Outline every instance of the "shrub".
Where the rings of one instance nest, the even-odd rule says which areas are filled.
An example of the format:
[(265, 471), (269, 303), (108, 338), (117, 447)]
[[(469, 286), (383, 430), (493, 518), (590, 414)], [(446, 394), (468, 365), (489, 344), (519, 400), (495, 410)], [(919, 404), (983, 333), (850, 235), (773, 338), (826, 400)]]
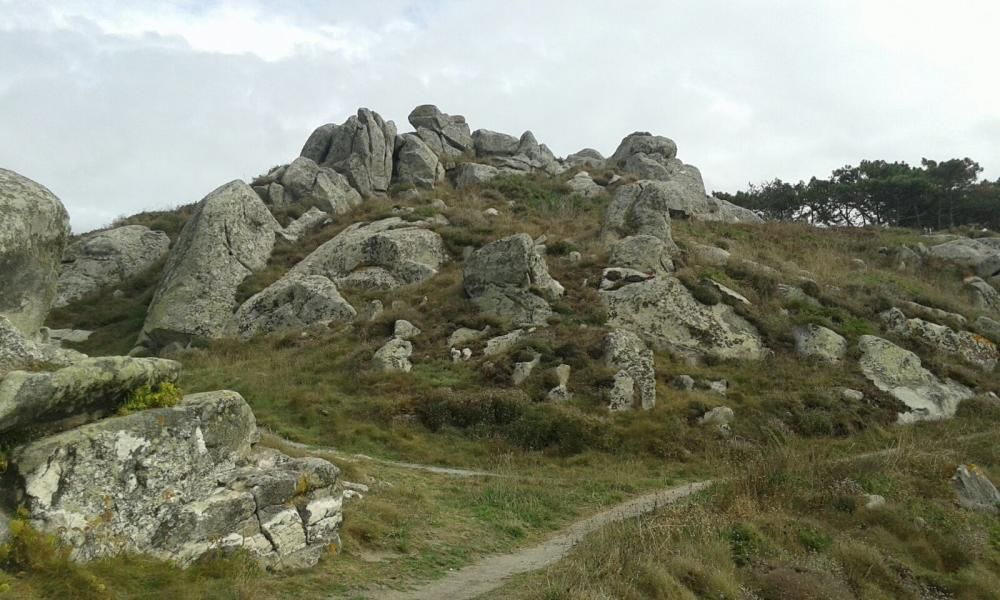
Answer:
[(144, 385), (132, 391), (127, 401), (119, 410), (119, 414), (125, 415), (134, 412), (154, 408), (160, 408), (174, 406), (182, 399), (182, 393), (177, 385), (167, 382), (162, 382), (154, 386)]

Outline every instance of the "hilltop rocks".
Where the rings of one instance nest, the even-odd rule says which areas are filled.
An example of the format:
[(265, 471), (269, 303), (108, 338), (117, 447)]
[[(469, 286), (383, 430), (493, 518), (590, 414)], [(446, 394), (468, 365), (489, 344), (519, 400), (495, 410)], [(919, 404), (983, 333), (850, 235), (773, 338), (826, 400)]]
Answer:
[(604, 168), (606, 163), (604, 156), (598, 151), (592, 148), (585, 148), (577, 152), (569, 155), (564, 160), (565, 164), (571, 167), (598, 168)]
[(73, 417), (87, 419), (116, 410), (124, 401), (130, 391), (143, 385), (153, 386), (163, 382), (176, 382), (181, 366), (174, 361), (148, 358), (103, 357), (81, 359), (73, 364), (52, 372), (10, 371), (0, 382), (0, 433), (51, 425)]
[(908, 337), (923, 340), (940, 351), (960, 357), (964, 361), (986, 371), (992, 371), (1000, 360), (996, 345), (982, 336), (966, 331), (956, 331), (946, 326), (933, 323), (917, 318), (907, 319), (903, 312), (895, 308), (880, 314), (881, 318), (886, 324), (890, 331)]
[(222, 337), (230, 325), (238, 286), (248, 275), (265, 267), (272, 251), (275, 235), (282, 229), (247, 183), (237, 180), (218, 188), (203, 199), (181, 233), (168, 259), (165, 269), (147, 313), (141, 343), (154, 350), (176, 341), (183, 343), (196, 339)]
[(362, 108), (342, 125), (331, 124), (323, 125), (312, 133), (303, 147), (301, 155), (324, 167), (330, 167), (345, 176), (350, 184), (364, 197), (383, 195), (387, 192), (392, 178), (396, 128), (391, 121), (386, 122), (375, 112)]
[(1000, 275), (1000, 238), (982, 238), (976, 239), (961, 238), (933, 246), (929, 250), (929, 254), (937, 258), (951, 262), (961, 267), (971, 269), (980, 277), (987, 279)]
[(426, 228), (426, 222), (407, 222), (397, 216), (369, 223), (355, 223), (321, 246), (290, 270), (285, 277), (305, 275), (320, 275), (332, 281), (341, 289), (390, 289), (423, 281), (435, 275), (447, 258), (443, 242), (439, 234)]
[(516, 327), (545, 325), (552, 312), (546, 300), (555, 300), (564, 293), (563, 286), (549, 275), (545, 259), (528, 234), (517, 234), (491, 243), (476, 251), (466, 260), (464, 271), (464, 289), (482, 313), (510, 321)]
[(797, 353), (805, 357), (815, 357), (826, 362), (837, 363), (847, 354), (847, 340), (830, 329), (813, 324), (807, 326), (796, 328), (793, 333)]
[(679, 217), (707, 221), (718, 221), (730, 223), (749, 222), (761, 222), (761, 219), (748, 210), (705, 195), (703, 191), (691, 190), (675, 181), (638, 181), (618, 188), (607, 211), (602, 231), (604, 239), (626, 235), (630, 232), (642, 232), (661, 237), (657, 232), (662, 229), (661, 220)]
[(474, 144), (470, 129), (463, 116), (457, 115), (453, 116), (442, 113), (435, 105), (421, 105), (413, 109), (407, 119), (416, 131), (416, 137), (424, 142), (427, 147), (442, 161), (447, 164), (451, 164), (457, 159), (465, 155), (470, 155), (474, 150)]
[(659, 163), (665, 163), (669, 160), (677, 157), (677, 147), (674, 141), (666, 137), (653, 135), (648, 132), (633, 132), (623, 139), (614, 153), (607, 161), (616, 166), (622, 166), (628, 158), (638, 155), (643, 155)]
[(996, 514), (1000, 509), (1000, 493), (981, 468), (974, 465), (963, 465), (958, 466), (955, 474), (952, 478), (951, 484), (956, 494), (959, 505), (966, 509)]
[(300, 156), (287, 166), (279, 168), (271, 177), (277, 177), (277, 183), (269, 183), (264, 194), (258, 181), (255, 181), (255, 189), (266, 202), (275, 206), (294, 203), (303, 203), (317, 205), (334, 214), (344, 214), (360, 205), (362, 201), (361, 195), (353, 188), (344, 175), (329, 167), (319, 165), (308, 157)]
[(478, 129), (472, 135), (476, 156), (483, 158), (494, 156), (511, 156), (517, 153), (518, 147), (520, 142), (516, 137), (506, 134), (484, 129)]
[(393, 179), (394, 183), (405, 185), (412, 185), (425, 188), (431, 188), (445, 178), (445, 169), (436, 153), (416, 134), (407, 133), (397, 138)]
[(656, 384), (653, 352), (649, 350), (640, 337), (630, 331), (622, 330), (614, 330), (605, 337), (604, 348), (604, 361), (607, 366), (617, 370), (612, 388), (609, 392), (609, 409), (613, 412), (638, 408), (649, 410), (655, 406), (656, 398)]
[(960, 402), (973, 396), (972, 391), (959, 383), (949, 380), (942, 382), (930, 372), (923, 368), (918, 356), (881, 338), (867, 335), (860, 338), (859, 345), (862, 354), (860, 365), (863, 374), (879, 389), (890, 394), (908, 407), (910, 411), (898, 414), (897, 423), (909, 423), (922, 420), (933, 420), (953, 417)]
[(451, 170), (450, 175), (453, 183), (456, 188), (460, 189), (472, 186), (481, 185), (487, 182), (500, 174), (499, 168), (488, 165), (475, 163), (464, 163)]
[(258, 434), (251, 408), (235, 392), (215, 392), (188, 396), (176, 407), (149, 410), (108, 419), (30, 443), (9, 453), (9, 481), (14, 482), (15, 503), (26, 507), (33, 526), (54, 534), (71, 547), (74, 560), (86, 561), (132, 551), (187, 564), (213, 549), (242, 549), (265, 564), (276, 567), (306, 567), (316, 563), (327, 547), (338, 544), (342, 497), (333, 490), (340, 471), (326, 461), (313, 458), (293, 459), (268, 449), (253, 449)]
[(700, 358), (708, 356), (720, 359), (756, 360), (763, 357), (766, 350), (756, 329), (724, 303), (708, 306), (699, 303), (679, 280), (672, 276), (664, 275), (626, 284), (619, 288), (599, 292), (608, 312), (608, 326), (634, 331), (656, 347), (689, 358)]
[(70, 232), (68, 214), (60, 201), (45, 187), (12, 171), (0, 168), (0, 283), (0, 315), (6, 316), (13, 325), (26, 335), (33, 336), (42, 325), (54, 300), (62, 255)]
[(62, 258), (62, 271), (59, 278), (54, 306), (60, 307), (100, 289), (121, 283), (147, 270), (168, 252), (170, 244), (169, 236), (160, 231), (153, 231), (142, 225), (128, 225), (89, 235), (67, 247)]
[(567, 187), (574, 193), (585, 198), (592, 198), (597, 196), (604, 192), (604, 188), (596, 183), (586, 171), (580, 171), (566, 182)]
[(472, 135), (477, 156), (481, 161), (496, 167), (502, 172), (515, 173), (529, 173), (538, 171), (553, 175), (557, 174), (561, 168), (553, 153), (543, 144), (539, 144), (531, 131), (525, 131), (519, 139), (509, 135), (485, 130), (478, 130)]
[(357, 315), (356, 310), (342, 297), (334, 283), (327, 278), (319, 275), (303, 275), (283, 278), (246, 301), (237, 311), (233, 320), (236, 334), (243, 339), (248, 339), (257, 335), (289, 329), (305, 327), (309, 325), (352, 321)]

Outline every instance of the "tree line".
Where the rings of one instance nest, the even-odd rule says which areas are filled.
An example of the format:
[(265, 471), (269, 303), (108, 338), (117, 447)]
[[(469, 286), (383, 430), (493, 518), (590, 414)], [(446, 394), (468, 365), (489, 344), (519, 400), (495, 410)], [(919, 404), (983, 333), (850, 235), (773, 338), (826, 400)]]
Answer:
[(890, 162), (879, 160), (866, 160), (857, 165), (835, 169), (827, 179), (813, 178), (793, 184), (776, 179), (733, 194), (715, 191), (714, 196), (758, 212), (766, 218), (774, 220), (798, 220), (825, 226), (893, 226), (937, 230), (964, 225), (1000, 229), (1000, 181), (980, 180), (982, 166), (968, 158), (940, 162), (922, 158), (920, 166), (912, 166), (904, 162)]

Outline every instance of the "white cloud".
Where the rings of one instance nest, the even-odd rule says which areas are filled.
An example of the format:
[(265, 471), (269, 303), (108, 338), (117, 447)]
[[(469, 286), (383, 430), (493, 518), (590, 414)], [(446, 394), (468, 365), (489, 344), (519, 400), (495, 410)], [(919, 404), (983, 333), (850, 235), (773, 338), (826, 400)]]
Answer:
[(754, 180), (805, 178), (863, 158), (918, 160), (969, 155), (983, 163), (991, 177), (1000, 176), (998, 82), (990, 73), (1000, 44), (990, 33), (1000, 14), (992, 0), (950, 3), (841, 0), (803, 3), (787, 0), (574, 2), (457, 0), (430, 2), (403, 0), (364, 3), (318, 0), (289, 3), (214, 1), (136, 2), (57, 0), (43, 4), (0, 0), (0, 163), (48, 184), (67, 203), (77, 230), (97, 226), (122, 213), (195, 201), (227, 179), (249, 176), (292, 158), (315, 125), (343, 120), (361, 106), (374, 108), (406, 130), (406, 114), (417, 104), (433, 102), (447, 112), (465, 114), (471, 125), (518, 134), (528, 128), (561, 155), (589, 145), (609, 154), (624, 135), (639, 128), (675, 138), (682, 158), (701, 167), (710, 188), (732, 190)]

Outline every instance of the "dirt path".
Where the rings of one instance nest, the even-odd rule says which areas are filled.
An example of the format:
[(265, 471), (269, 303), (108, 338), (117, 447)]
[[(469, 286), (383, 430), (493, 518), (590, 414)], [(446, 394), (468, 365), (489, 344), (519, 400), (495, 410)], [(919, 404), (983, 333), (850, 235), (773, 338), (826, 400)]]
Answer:
[(367, 597), (373, 600), (394, 600), (443, 599), (456, 600), (471, 599), (498, 588), (514, 575), (544, 568), (564, 558), (575, 544), (594, 531), (608, 524), (651, 512), (662, 506), (678, 501), (712, 485), (714, 481), (708, 480), (665, 489), (636, 498), (577, 522), (540, 544), (507, 554), (490, 556), (450, 574), (443, 578), (410, 591), (390, 591), (369, 593)]

